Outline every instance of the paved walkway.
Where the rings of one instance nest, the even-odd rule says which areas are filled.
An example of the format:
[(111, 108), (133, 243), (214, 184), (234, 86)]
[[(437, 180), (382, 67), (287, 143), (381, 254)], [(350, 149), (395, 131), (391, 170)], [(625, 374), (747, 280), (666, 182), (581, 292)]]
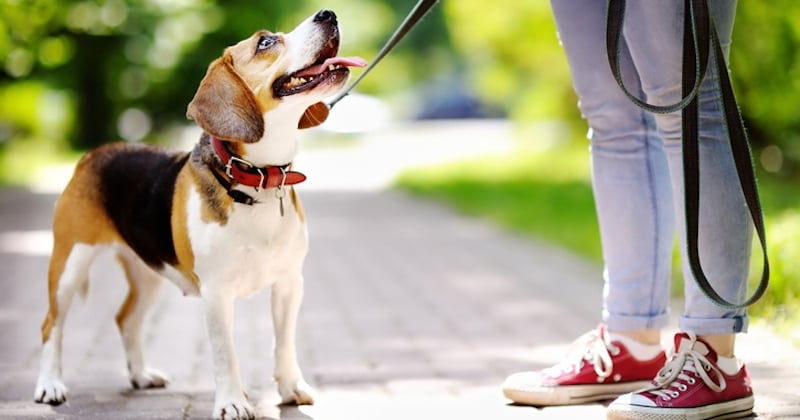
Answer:
[[(499, 383), (512, 371), (544, 367), (560, 358), (570, 341), (596, 324), (600, 307), (600, 268), (551, 245), (516, 237), (479, 220), (465, 218), (440, 205), (416, 200), (396, 191), (376, 189), (359, 190), (300, 188), (310, 223), (311, 250), (306, 263), (306, 294), (299, 321), (298, 344), (301, 366), (319, 396), (316, 406), (277, 407), (277, 395), (272, 382), (271, 329), (266, 293), (237, 304), (236, 339), (245, 383), (261, 417), (274, 420), (517, 419), (605, 419), (603, 403), (542, 409), (509, 405), (499, 392)], [(55, 195), (0, 189), (0, 418), (5, 419), (178, 419), (209, 418), (214, 400), (209, 349), (197, 299), (182, 297), (175, 287), (168, 285), (152, 316), (147, 338), (151, 363), (171, 375), (167, 390), (132, 391), (124, 372), (124, 356), (112, 317), (126, 290), (118, 268), (104, 260), (94, 269), (88, 299), (75, 301), (68, 320), (64, 345), (64, 378), (70, 388), (69, 404), (58, 407), (33, 404), (32, 397), (38, 366), (39, 326), (45, 311), (49, 219)], [(740, 355), (747, 359), (757, 393), (757, 418), (800, 418), (800, 365), (795, 350), (758, 327), (740, 338)]]

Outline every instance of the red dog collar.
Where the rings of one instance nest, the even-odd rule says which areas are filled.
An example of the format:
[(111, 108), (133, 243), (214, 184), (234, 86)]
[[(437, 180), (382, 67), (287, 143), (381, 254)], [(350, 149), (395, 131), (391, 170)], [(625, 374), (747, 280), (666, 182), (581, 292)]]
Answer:
[(280, 166), (272, 166), (258, 167), (247, 161), (230, 153), (222, 141), (211, 135), (212, 144), (215, 151), (225, 166), (225, 173), (233, 182), (258, 189), (263, 188), (280, 188), (286, 185), (293, 185), (298, 184), (306, 180), (306, 176), (299, 172), (287, 170), (290, 165)]

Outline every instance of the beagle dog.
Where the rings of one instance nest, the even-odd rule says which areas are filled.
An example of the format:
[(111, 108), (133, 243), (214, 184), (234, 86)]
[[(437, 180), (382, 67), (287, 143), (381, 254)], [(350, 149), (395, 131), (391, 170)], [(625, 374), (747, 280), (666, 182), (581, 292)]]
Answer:
[(329, 108), (320, 101), (341, 91), (349, 76), (349, 67), (366, 65), (363, 59), (338, 57), (340, 34), (335, 13), (323, 9), (286, 34), (261, 31), (225, 50), (223, 56), (211, 63), (187, 111), (187, 117), (197, 122), (204, 132), (190, 153), (137, 144), (109, 144), (90, 151), (79, 162), (70, 181), (56, 203), (53, 226), (54, 242), (48, 273), (49, 308), (42, 326), (41, 365), (35, 391), (35, 401), (56, 405), (65, 402), (67, 389), (62, 381), (61, 352), (64, 321), (76, 291), (85, 293), (91, 262), (103, 249), (112, 251), (122, 268), (130, 288), (115, 318), (122, 338), (133, 388), (164, 388), (167, 376), (147, 364), (142, 347), (142, 326), (145, 315), (156, 299), (164, 277), (176, 284), (187, 295), (199, 296), (210, 341), (216, 384), (214, 418), (253, 418), (255, 414), (243, 387), (233, 343), (232, 323), (235, 298), (251, 296), (270, 285), (273, 324), (275, 332), (275, 380), (283, 403), (313, 404), (313, 392), (301, 373), (295, 350), (296, 321), (303, 291), (302, 264), (308, 248), (304, 211), (292, 186), (306, 179), (290, 165), (298, 151), (297, 131), (323, 123)]

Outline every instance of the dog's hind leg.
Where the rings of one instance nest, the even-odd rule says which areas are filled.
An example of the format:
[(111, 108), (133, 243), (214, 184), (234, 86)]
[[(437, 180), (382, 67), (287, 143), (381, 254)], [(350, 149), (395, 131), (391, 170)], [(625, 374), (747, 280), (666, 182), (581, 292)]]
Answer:
[(96, 253), (96, 246), (61, 241), (56, 236), (48, 274), (49, 308), (42, 326), (42, 347), (40, 371), (35, 391), (35, 402), (57, 405), (63, 403), (66, 399), (67, 389), (62, 380), (62, 343), (64, 323), (75, 293), (80, 290), (85, 288), (92, 262)]
[(275, 379), (282, 402), (301, 405), (314, 403), (313, 390), (304, 379), (298, 363), (296, 351), (296, 327), (298, 314), (303, 294), (303, 276), (298, 273), (274, 284), (271, 291), (271, 305), (273, 322), (275, 334)]
[(163, 279), (129, 250), (125, 249), (117, 253), (117, 259), (123, 270), (129, 286), (127, 297), (116, 315), (116, 321), (119, 329), (126, 354), (129, 373), (132, 386), (137, 389), (164, 387), (168, 381), (165, 374), (148, 366), (144, 356), (142, 327), (148, 311), (159, 295), (160, 290)]

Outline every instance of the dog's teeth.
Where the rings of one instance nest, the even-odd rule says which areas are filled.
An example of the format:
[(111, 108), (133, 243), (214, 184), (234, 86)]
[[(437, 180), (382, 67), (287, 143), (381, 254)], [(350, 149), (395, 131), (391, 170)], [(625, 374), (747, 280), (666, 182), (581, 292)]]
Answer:
[(293, 88), (309, 82), (315, 79), (314, 78), (313, 76), (311, 77), (292, 77), (286, 85), (287, 88)]

